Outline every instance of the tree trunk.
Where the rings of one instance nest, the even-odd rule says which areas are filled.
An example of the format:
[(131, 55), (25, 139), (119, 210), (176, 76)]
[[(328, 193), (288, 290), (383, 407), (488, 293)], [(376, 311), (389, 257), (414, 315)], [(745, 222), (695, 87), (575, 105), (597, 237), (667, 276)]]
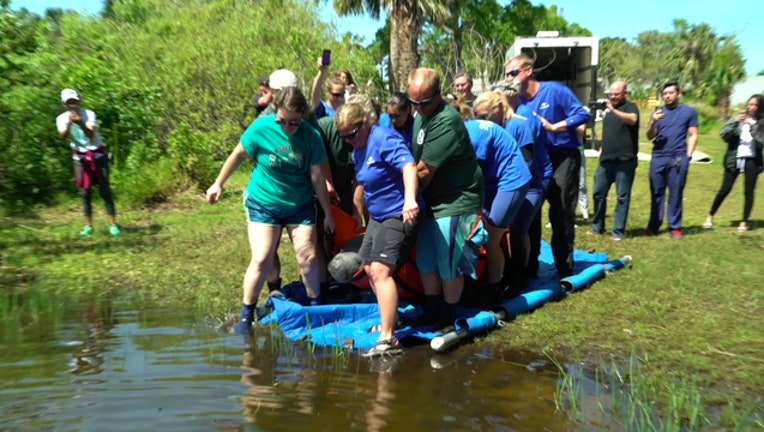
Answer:
[(719, 118), (721, 120), (726, 120), (728, 117), (729, 106), (729, 102), (731, 90), (723, 89), (720, 93), (718, 100), (718, 104)]
[(405, 1), (398, 0), (393, 2), (389, 11), (391, 31), (390, 46), (390, 59), (391, 69), (389, 73), (391, 91), (407, 92), (408, 76), (411, 71), (419, 66), (418, 37), (421, 27), (421, 21), (415, 0)]

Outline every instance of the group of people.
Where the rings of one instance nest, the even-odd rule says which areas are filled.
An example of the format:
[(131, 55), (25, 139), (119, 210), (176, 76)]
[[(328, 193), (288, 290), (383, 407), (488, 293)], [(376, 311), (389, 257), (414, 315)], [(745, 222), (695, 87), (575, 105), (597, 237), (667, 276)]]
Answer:
[[(255, 304), (264, 285), (277, 295), (281, 284), (278, 248), (283, 228), (287, 228), (310, 305), (319, 305), (330, 278), (326, 266), (338, 248), (331, 244), (336, 226), (333, 207), (338, 207), (365, 236), (357, 254), (380, 306), (380, 339), (368, 355), (378, 355), (400, 351), (396, 336), (398, 293), (394, 272), (414, 255), (424, 296), (423, 314), (408, 324), (433, 326), (442, 330), (452, 325), (467, 277), (477, 278), (479, 253), (484, 244), (486, 267), (482, 285), (497, 301), (517, 295), (537, 273), (541, 233), (540, 207), (547, 200), (552, 231), (551, 242), (555, 266), (561, 279), (573, 273), (575, 215), (582, 167), (580, 132), (591, 116), (569, 88), (558, 82), (542, 82), (535, 79), (533, 60), (522, 53), (504, 64), (505, 80), (477, 96), (472, 91), (472, 78), (464, 72), (454, 76), (455, 97), (444, 96), (437, 71), (420, 67), (410, 73), (407, 93), (393, 93), (384, 107), (356, 90), (349, 70), (330, 73), (321, 58), (309, 98), (300, 88), (296, 75), (283, 68), (261, 78), (254, 103), (258, 117), (249, 125), (206, 193), (209, 204), (219, 201), (226, 180), (244, 160), (254, 159), (254, 167), (243, 198), (252, 258), (244, 275), (242, 309), (235, 331), (247, 335), (255, 319)], [(680, 102), (680, 84), (672, 81), (662, 86), (664, 105), (651, 114), (645, 135), (655, 144), (650, 165), (651, 212), (645, 234), (657, 235), (664, 219), (664, 201), (668, 201), (668, 226), (673, 238), (682, 238), (682, 193), (699, 132), (696, 110)], [(604, 234), (607, 195), (614, 182), (617, 196), (611, 233), (615, 241), (624, 239), (637, 158), (640, 119), (638, 107), (627, 99), (627, 83), (620, 80), (611, 84), (604, 109), (603, 132), (593, 190), (593, 210), (589, 234)], [(91, 234), (90, 183), (98, 183), (107, 207), (111, 235), (119, 235), (108, 179), (108, 161), (96, 128), (94, 112), (80, 108), (78, 93), (66, 88), (60, 97), (67, 111), (56, 119), (61, 137), (70, 141), (87, 224), (80, 235)], [(764, 119), (762, 95), (752, 96), (745, 110), (726, 123), (720, 134), (728, 144), (724, 180), (704, 227), (713, 228), (713, 217), (740, 172), (745, 176), (745, 208), (739, 231), (747, 230), (756, 179), (763, 167)]]

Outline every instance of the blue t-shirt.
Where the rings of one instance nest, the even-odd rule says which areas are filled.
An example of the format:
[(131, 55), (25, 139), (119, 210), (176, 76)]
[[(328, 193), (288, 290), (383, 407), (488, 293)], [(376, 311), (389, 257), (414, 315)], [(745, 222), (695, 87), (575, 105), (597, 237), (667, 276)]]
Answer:
[[(400, 134), (393, 130), (384, 127), (372, 126), (366, 146), (362, 148), (355, 148), (353, 152), (353, 158), (355, 165), (356, 178), (364, 188), (365, 200), (370, 216), (377, 221), (381, 221), (388, 217), (402, 215), (405, 193), (402, 171), (405, 165), (414, 162), (414, 157)], [(424, 209), (424, 201), (419, 191), (417, 197), (420, 208)]]
[(525, 162), (515, 139), (501, 127), (490, 121), (466, 119), (465, 124), (476, 154), (477, 159), (483, 173), (485, 190), (505, 192), (517, 189), (529, 182), (531, 178), (531, 174)]
[(263, 206), (288, 207), (301, 207), (312, 200), (314, 192), (310, 174), (310, 167), (325, 162), (327, 158), (322, 140), (318, 131), (303, 120), (293, 135), (287, 135), (276, 121), (276, 114), (257, 118), (246, 130), (240, 138), (240, 142), (247, 153), (254, 158), (254, 167), (245, 192)]
[(320, 119), (324, 117), (334, 117), (336, 114), (336, 110), (332, 108), (324, 101), (320, 101), (319, 105), (315, 108), (314, 112), (316, 117), (316, 119)]
[[(539, 189), (543, 187), (542, 178), (543, 180), (543, 167), (536, 163), (537, 151), (539, 152), (538, 156), (549, 161), (548, 153), (543, 143), (537, 144), (537, 140), (533, 136), (530, 125), (531, 120), (525, 118), (519, 117), (515, 115), (505, 122), (504, 128), (517, 142), (519, 148), (523, 148), (527, 145), (531, 145), (533, 152), (533, 159), (530, 163), (526, 162), (532, 177), (530, 188)], [(538, 119), (534, 119), (539, 123)], [(551, 162), (550, 165), (550, 172), (551, 170)]]
[[(529, 127), (534, 138), (534, 164), (536, 168), (541, 174), (543, 179), (551, 178), (553, 173), (553, 168), (549, 157), (545, 133), (542, 127), (541, 122), (534, 114), (528, 105), (521, 105), (517, 107), (516, 114), (523, 117), (527, 120)], [(531, 187), (536, 187), (532, 183)]]
[(687, 132), (690, 127), (698, 127), (698, 119), (697, 112), (690, 106), (683, 104), (679, 104), (672, 109), (666, 106), (662, 107), (664, 115), (662, 119), (655, 124), (656, 130), (656, 135), (653, 141), (654, 145), (652, 153), (653, 157), (675, 157), (687, 154)]
[(563, 120), (567, 123), (567, 129), (560, 132), (552, 132), (546, 131), (542, 134), (546, 139), (549, 151), (571, 148), (577, 149), (580, 145), (577, 137), (576, 128), (588, 121), (589, 115), (580, 102), (570, 89), (561, 83), (552, 81), (539, 83), (539, 88), (537, 92), (532, 98), (527, 99), (520, 94), (518, 102), (522, 105), (527, 105), (533, 113), (544, 118), (553, 124)]
[(391, 119), (388, 113), (382, 113), (379, 119), (379, 125), (387, 128), (396, 130), (397, 132), (401, 134), (408, 147), (411, 148), (412, 141), (413, 137), (413, 125), (414, 123), (413, 116), (409, 115), (407, 121), (404, 126), (400, 128), (396, 128), (392, 123)]

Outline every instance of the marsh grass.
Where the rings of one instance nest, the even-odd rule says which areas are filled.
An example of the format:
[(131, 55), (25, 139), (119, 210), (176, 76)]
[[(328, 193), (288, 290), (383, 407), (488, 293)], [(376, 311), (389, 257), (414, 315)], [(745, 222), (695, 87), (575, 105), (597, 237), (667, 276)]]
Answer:
[[(607, 236), (589, 236), (581, 222), (576, 233), (577, 249), (607, 251), (610, 257), (633, 256), (632, 268), (617, 271), (585, 290), (521, 316), (477, 343), (506, 344), (515, 348), (543, 352), (562, 362), (577, 353), (587, 365), (597, 365), (635, 353), (648, 360), (640, 363), (640, 381), (650, 385), (651, 398), (661, 413), (667, 412), (668, 394), (682, 395), (683, 389), (667, 387), (665, 383), (691, 383), (703, 394), (698, 411), (728, 427), (762, 418), (764, 387), (764, 335), (761, 304), (764, 249), (764, 184), (757, 189), (750, 231), (739, 235), (735, 230), (743, 209), (741, 178), (715, 217), (716, 229), (705, 230), (701, 227), (722, 178), (721, 162), (725, 146), (716, 136), (702, 136), (698, 148), (715, 159), (711, 165), (691, 165), (684, 201), (684, 240), (673, 240), (665, 230), (657, 237), (642, 237), (649, 213), (648, 162), (640, 162), (634, 186), (626, 240), (615, 243)], [(242, 278), (250, 257), (240, 196), (250, 174), (242, 168), (229, 181), (224, 199), (215, 206), (208, 205), (197, 191), (174, 195), (162, 204), (143, 209), (124, 209), (117, 201), (118, 218), (124, 233), (115, 239), (107, 236), (101, 202), (94, 203), (96, 231), (92, 238), (77, 237), (83, 221), (75, 195), (66, 204), (27, 215), (0, 218), (0, 309), (4, 318), (13, 314), (34, 321), (35, 309), (55, 308), (80, 296), (112, 296), (127, 300), (161, 302), (197, 310), (200, 316), (222, 317), (239, 312)], [(285, 235), (279, 248), (284, 282), (297, 279), (298, 273), (291, 244)], [(682, 405), (682, 418), (690, 418), (694, 400)], [(589, 186), (597, 163), (591, 158), (587, 162)], [(615, 192), (610, 190), (608, 208), (612, 212)], [(544, 228), (543, 236), (548, 242), (552, 231)]]

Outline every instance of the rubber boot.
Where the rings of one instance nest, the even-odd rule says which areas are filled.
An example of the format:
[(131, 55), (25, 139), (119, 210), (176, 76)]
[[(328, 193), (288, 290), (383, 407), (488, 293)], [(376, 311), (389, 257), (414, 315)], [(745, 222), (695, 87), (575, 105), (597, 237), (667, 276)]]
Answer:
[(440, 306), (438, 317), (437, 329), (439, 329), (435, 331), (438, 333), (446, 333), (454, 330), (455, 314), (456, 304), (447, 303), (443, 301)]
[(406, 324), (414, 327), (434, 324), (438, 320), (440, 305), (443, 301), (441, 295), (426, 295), (424, 305), (423, 304), (424, 313), (420, 316), (411, 319), (406, 321)]

